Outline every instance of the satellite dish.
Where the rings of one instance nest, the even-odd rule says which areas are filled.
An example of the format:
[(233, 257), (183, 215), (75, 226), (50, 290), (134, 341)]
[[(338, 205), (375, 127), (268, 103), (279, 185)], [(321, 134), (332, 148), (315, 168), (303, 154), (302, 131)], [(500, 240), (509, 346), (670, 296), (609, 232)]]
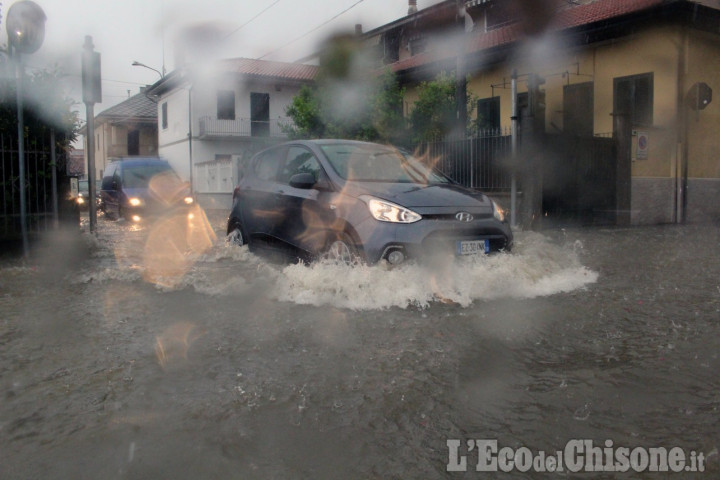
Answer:
[(31, 0), (24, 0), (13, 4), (8, 11), (6, 24), (9, 43), (14, 47), (17, 52), (25, 54), (31, 54), (37, 51), (44, 41), (46, 16), (41, 7)]

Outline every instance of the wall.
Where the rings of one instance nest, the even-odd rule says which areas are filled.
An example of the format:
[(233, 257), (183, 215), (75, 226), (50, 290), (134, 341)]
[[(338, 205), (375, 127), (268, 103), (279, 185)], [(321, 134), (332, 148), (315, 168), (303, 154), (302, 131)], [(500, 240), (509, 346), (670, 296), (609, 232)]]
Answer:
[[(228, 75), (197, 84), (192, 89), (192, 170), (193, 190), (198, 194), (201, 201), (207, 201), (210, 208), (226, 208), (230, 205), (232, 190), (237, 181), (238, 162), (271, 143), (276, 143), (277, 139), (246, 137), (203, 139), (198, 138), (201, 117), (217, 118), (217, 90), (234, 90), (236, 103), (235, 114), (237, 119), (250, 118), (250, 92), (267, 93), (270, 99), (270, 121), (285, 118), (285, 110), (301, 87), (294, 85), (286, 85), (274, 82), (249, 81), (245, 82), (239, 81), (237, 76)], [(167, 159), (183, 180), (191, 180), (190, 159), (190, 148), (188, 144), (188, 87), (171, 92), (158, 101), (159, 143), (160, 156)], [(162, 117), (162, 105), (166, 101), (168, 105), (168, 128), (163, 130), (161, 125)], [(215, 159), (217, 155), (230, 155), (232, 159), (230, 168)], [(221, 173), (223, 178), (215, 178)]]
[[(593, 130), (595, 134), (612, 134), (613, 128), (614, 78), (653, 72), (653, 121), (651, 126), (636, 126), (633, 132), (647, 135), (649, 142), (646, 158), (637, 158), (637, 134), (633, 138), (632, 185), (632, 222), (636, 224), (672, 222), (675, 214), (675, 188), (678, 162), (677, 85), (681, 35), (679, 27), (656, 26), (638, 30), (634, 35), (617, 39), (586, 49), (571, 49), (557, 43), (547, 42), (556, 50), (554, 55), (541, 57), (542, 46), (535, 45), (520, 50), (525, 56), (518, 56), (514, 65), (506, 64), (495, 66), (475, 75), (469, 84), (469, 89), (480, 98), (490, 97), (493, 92), (501, 98), (502, 127), (509, 127), (511, 122), (509, 80), (513, 66), (519, 71), (518, 93), (527, 92), (526, 78), (523, 73), (537, 73), (545, 79), (545, 124), (547, 133), (563, 132), (563, 87), (569, 84), (593, 82), (594, 94)], [(489, 85), (507, 84), (493, 89)]]
[(712, 88), (714, 98), (705, 109), (698, 111), (688, 110), (688, 123), (687, 127), (688, 143), (687, 153), (688, 159), (687, 222), (695, 222), (720, 221), (720, 134), (720, 69), (718, 69), (718, 59), (720, 55), (720, 40), (718, 36), (700, 32), (690, 32), (687, 49), (687, 76), (685, 82), (687, 91), (697, 82), (704, 82)]
[[(172, 91), (160, 98), (157, 104), (158, 112), (158, 131), (159, 155), (168, 160), (182, 180), (189, 181), (190, 175), (188, 137), (188, 119), (189, 95), (194, 96), (195, 91), (191, 93), (185, 86)], [(165, 102), (168, 106), (168, 128), (162, 128), (162, 106)]]

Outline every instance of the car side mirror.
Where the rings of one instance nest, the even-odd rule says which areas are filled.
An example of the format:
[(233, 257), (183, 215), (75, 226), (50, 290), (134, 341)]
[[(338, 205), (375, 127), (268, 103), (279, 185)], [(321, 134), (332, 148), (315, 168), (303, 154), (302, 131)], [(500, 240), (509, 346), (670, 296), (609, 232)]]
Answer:
[(309, 173), (299, 173), (292, 176), (289, 181), (289, 185), (294, 188), (303, 189), (312, 189), (315, 185), (317, 183), (313, 174)]

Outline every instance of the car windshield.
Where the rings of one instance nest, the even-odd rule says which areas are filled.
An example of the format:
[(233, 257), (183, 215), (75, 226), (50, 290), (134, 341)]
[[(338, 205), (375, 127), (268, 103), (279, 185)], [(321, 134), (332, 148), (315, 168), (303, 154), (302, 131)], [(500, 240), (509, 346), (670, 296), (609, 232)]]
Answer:
[(166, 174), (174, 174), (168, 164), (146, 164), (142, 165), (124, 166), (122, 175), (123, 177), (123, 186), (126, 188), (147, 188), (153, 176), (161, 173)]
[(338, 144), (320, 146), (333, 168), (343, 179), (354, 181), (368, 182), (413, 183), (425, 184), (432, 183), (449, 183), (448, 179), (413, 157), (393, 148), (369, 145)]

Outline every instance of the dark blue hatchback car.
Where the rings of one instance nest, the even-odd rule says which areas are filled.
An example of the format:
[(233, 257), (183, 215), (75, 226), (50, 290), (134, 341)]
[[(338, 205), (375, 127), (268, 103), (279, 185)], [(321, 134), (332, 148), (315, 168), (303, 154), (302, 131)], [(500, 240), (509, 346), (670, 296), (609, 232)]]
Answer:
[(113, 160), (105, 170), (102, 181), (100, 195), (102, 210), (109, 218), (123, 218), (135, 222), (139, 222), (152, 216), (163, 214), (176, 209), (185, 209), (193, 204), (194, 200), (190, 193), (189, 186), (178, 177), (167, 161), (156, 157), (129, 157)]
[(324, 256), (350, 262), (354, 257), (369, 264), (385, 259), (392, 264), (438, 252), (461, 255), (511, 249), (513, 235), (502, 211), (495, 202), (482, 193), (462, 187), (410, 155), (391, 146), (347, 140), (313, 140), (292, 142), (269, 148), (255, 155), (245, 167), (233, 195), (233, 205), (227, 224), (228, 241), (239, 245), (260, 243), (288, 248), (311, 257)]

